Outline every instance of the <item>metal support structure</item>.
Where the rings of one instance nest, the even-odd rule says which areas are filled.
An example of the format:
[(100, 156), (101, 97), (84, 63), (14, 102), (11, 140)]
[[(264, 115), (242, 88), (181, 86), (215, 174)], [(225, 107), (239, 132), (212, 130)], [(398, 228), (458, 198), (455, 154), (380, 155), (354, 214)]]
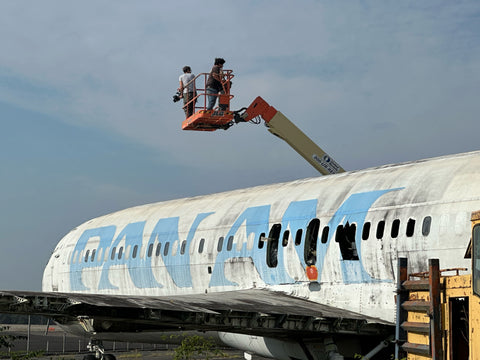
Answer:
[(402, 348), (403, 343), (407, 342), (407, 335), (405, 330), (401, 326), (407, 319), (407, 312), (402, 309), (402, 304), (408, 300), (408, 292), (404, 290), (402, 285), (408, 278), (408, 273), (407, 269), (408, 265), (408, 261), (407, 258), (399, 258), (397, 268), (397, 293), (396, 304), (397, 308), (396, 315), (397, 319), (396, 323), (395, 346), (395, 358), (398, 359), (404, 358), (406, 356), (406, 352)]
[(442, 330), (440, 287), (440, 278), (439, 259), (429, 259), (429, 274), (430, 296), (430, 308), (429, 315), (431, 319), (430, 324), (430, 341), (432, 360), (443, 360), (442, 337), (441, 328)]
[[(369, 360), (385, 348), (389, 346), (393, 339), (393, 336), (392, 336), (388, 338), (379, 343), (375, 348), (370, 351), (370, 352), (363, 356), (362, 360)], [(398, 359), (400, 358), (395, 358)]]

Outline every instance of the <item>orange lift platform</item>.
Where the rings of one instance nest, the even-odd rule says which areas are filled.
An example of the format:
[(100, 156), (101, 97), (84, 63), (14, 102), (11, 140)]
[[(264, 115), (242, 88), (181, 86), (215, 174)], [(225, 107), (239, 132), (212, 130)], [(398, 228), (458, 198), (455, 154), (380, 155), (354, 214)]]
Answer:
[[(203, 87), (196, 87), (197, 95), (191, 101), (184, 105), (184, 109), (194, 103), (194, 114), (187, 118), (182, 123), (182, 130), (209, 131), (214, 131), (218, 129), (227, 129), (233, 124), (234, 116), (234, 112), (230, 110), (230, 101), (233, 97), (230, 92), (232, 82), (231, 81), (234, 76), (232, 70), (223, 70), (223, 78), (221, 82), (223, 90), (219, 94), (207, 95), (206, 90), (206, 84), (209, 73), (202, 73), (198, 75), (188, 83), (194, 82), (197, 83), (203, 82)], [(218, 106), (211, 110), (207, 110), (208, 96), (217, 96), (217, 100)]]
[(217, 95), (212, 95), (218, 97), (218, 107), (207, 111), (208, 96), (206, 92), (206, 82), (209, 74), (203, 73), (194, 78), (191, 82), (203, 77), (203, 88), (197, 88), (197, 94), (191, 101), (184, 105), (184, 109), (193, 103), (194, 113), (182, 122), (182, 130), (205, 131), (214, 131), (220, 129), (227, 130), (233, 125), (239, 123), (248, 123), (259, 124), (264, 121), (268, 131), (285, 141), (289, 145), (317, 170), (324, 175), (340, 173), (345, 171), (337, 162), (317, 145), (285, 116), (259, 96), (248, 106), (235, 111), (230, 110), (230, 100), (234, 97), (230, 93), (233, 75), (231, 70), (224, 70), (222, 82), (223, 91)]

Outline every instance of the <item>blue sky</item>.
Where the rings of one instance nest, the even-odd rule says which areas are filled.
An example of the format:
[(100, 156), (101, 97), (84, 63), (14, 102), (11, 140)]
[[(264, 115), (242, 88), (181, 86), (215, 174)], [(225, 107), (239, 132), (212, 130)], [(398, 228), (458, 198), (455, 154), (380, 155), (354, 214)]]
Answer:
[(246, 106), (259, 95), (285, 114), (348, 170), (479, 149), (480, 29), (480, 1), (203, 1), (166, 2), (154, 1), (0, 1), (0, 160), (0, 268), (2, 289), (39, 290), (44, 265), (58, 240), (72, 228), (91, 218), (134, 205), (314, 176), (316, 171), (284, 143), (259, 126), (242, 123), (225, 132), (181, 132), (180, 125), (184, 115), (178, 103), (171, 102), (183, 65), (190, 65), (194, 73), (208, 72), (215, 56), (227, 59), (226, 68), (235, 70), (233, 109)]

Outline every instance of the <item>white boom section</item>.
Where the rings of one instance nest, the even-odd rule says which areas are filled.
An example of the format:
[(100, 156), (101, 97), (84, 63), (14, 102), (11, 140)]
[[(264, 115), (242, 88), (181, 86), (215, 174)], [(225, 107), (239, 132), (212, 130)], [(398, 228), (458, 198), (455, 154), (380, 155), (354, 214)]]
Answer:
[(270, 132), (284, 140), (289, 145), (318, 171), (323, 175), (327, 175), (341, 173), (345, 171), (337, 162), (316, 144), (284, 115), (266, 102), (262, 97), (257, 97), (245, 111), (244, 113), (240, 115), (241, 121), (250, 121), (257, 117), (263, 118)]
[(344, 172), (345, 170), (303, 132), (284, 115), (279, 110), (271, 120), (266, 123), (269, 131), (282, 139), (287, 143), (319, 172), (324, 175), (334, 174)]

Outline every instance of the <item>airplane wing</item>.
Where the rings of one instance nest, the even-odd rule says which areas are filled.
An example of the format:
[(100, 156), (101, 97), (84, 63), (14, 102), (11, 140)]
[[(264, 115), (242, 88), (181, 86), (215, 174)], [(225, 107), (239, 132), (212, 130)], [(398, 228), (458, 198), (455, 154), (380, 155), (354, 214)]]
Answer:
[(126, 296), (94, 294), (12, 291), (0, 291), (0, 313), (37, 314), (51, 317), (61, 323), (80, 322), (87, 333), (98, 335), (103, 332), (118, 331), (153, 331), (192, 330), (246, 333), (262, 336), (282, 335), (287, 336), (293, 333), (352, 333), (363, 334), (382, 333), (388, 331), (387, 326), (368, 322), (364, 319), (359, 319), (358, 315), (316, 303), (281, 292), (262, 289), (252, 289), (242, 291), (163, 297), (135, 296)]

